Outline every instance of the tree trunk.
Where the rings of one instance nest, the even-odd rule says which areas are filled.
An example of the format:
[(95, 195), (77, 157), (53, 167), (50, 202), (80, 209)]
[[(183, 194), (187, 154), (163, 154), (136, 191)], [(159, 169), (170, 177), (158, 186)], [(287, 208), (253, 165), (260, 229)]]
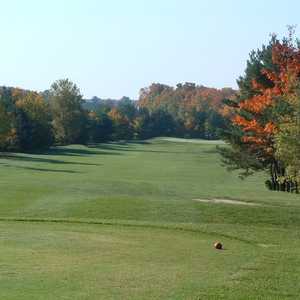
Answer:
[(282, 182), (280, 179), (285, 177), (286, 174), (285, 169), (279, 161), (274, 160), (270, 167), (270, 180), (266, 182), (266, 184), (270, 190), (278, 191), (291, 192), (299, 193), (299, 185), (297, 181), (289, 180), (291, 179), (284, 179)]

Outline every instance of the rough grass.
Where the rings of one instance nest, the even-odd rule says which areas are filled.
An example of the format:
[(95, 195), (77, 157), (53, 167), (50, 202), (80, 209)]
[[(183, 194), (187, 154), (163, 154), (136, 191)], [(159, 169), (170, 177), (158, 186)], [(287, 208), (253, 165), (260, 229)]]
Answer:
[[(221, 166), (215, 149), (216, 145), (198, 141), (156, 139), (142, 143), (111, 143), (91, 147), (75, 146), (54, 148), (46, 154), (11, 154), (3, 156), (0, 160), (0, 299), (297, 299), (300, 292), (298, 281), (300, 274), (300, 227), (300, 196), (265, 191), (263, 174), (243, 181), (239, 180), (236, 173), (228, 173)], [(192, 199), (230, 199), (260, 204), (253, 206), (196, 202)], [(215, 251), (211, 245), (217, 240), (223, 241), (225, 251)]]

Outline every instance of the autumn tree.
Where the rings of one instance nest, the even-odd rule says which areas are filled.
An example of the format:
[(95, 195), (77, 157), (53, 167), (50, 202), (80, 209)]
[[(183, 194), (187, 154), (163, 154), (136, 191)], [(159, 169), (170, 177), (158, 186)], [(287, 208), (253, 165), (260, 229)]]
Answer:
[(280, 190), (297, 190), (297, 183), (289, 181), (286, 177), (286, 166), (276, 153), (276, 148), (275, 137), (280, 131), (280, 125), (281, 119), (291, 114), (291, 106), (286, 99), (286, 94), (289, 89), (290, 77), (298, 77), (299, 72), (295, 57), (291, 58), (296, 50), (293, 45), (290, 37), (279, 41), (276, 36), (272, 36), (269, 44), (256, 52), (252, 52), (248, 61), (245, 76), (240, 78), (238, 82), (240, 88), (239, 95), (236, 100), (227, 102), (232, 110), (231, 122), (227, 131), (224, 135), (224, 139), (231, 144), (231, 148), (223, 148), (219, 150), (223, 156), (225, 162), (231, 169), (244, 169), (243, 175), (245, 176), (259, 170), (268, 170), (270, 175), (270, 180), (266, 181), (267, 186), (271, 189)]
[(18, 139), (19, 148), (23, 151), (27, 151), (40, 149), (47, 148), (53, 144), (53, 134), (52, 130), (50, 109), (48, 103), (44, 99), (42, 95), (36, 92), (28, 91), (30, 92), (14, 89), (13, 96), (16, 107), (16, 132)]
[(162, 110), (170, 115), (173, 120), (173, 130), (169, 131), (176, 136), (198, 138), (214, 139), (218, 138), (218, 129), (224, 127), (224, 116), (228, 114), (222, 101), (225, 98), (231, 98), (235, 93), (234, 89), (226, 88), (221, 90), (202, 86), (197, 86), (196, 84), (187, 82), (183, 84), (177, 84), (176, 88), (161, 84), (153, 84), (149, 87), (141, 90), (138, 105), (139, 108), (147, 108), (151, 116), (156, 110)]
[(16, 140), (16, 133), (12, 123), (12, 120), (10, 114), (7, 110), (4, 104), (0, 98), (0, 151), (4, 151), (10, 148), (12, 140)]
[(0, 151), (16, 150), (17, 139), (16, 130), (16, 119), (15, 106), (13, 102), (12, 95), (12, 88), (4, 87), (0, 87)]
[(53, 140), (50, 111), (48, 105), (41, 93), (16, 88), (2, 87), (0, 90), (0, 113), (1, 117), (0, 122), (0, 148), (5, 151), (29, 151), (47, 148), (52, 145)]
[(133, 138), (134, 134), (133, 124), (127, 115), (123, 114), (117, 107), (115, 107), (111, 109), (111, 110), (108, 114), (109, 117), (112, 121), (113, 127), (113, 131), (112, 135), (113, 139), (118, 140), (129, 140)]

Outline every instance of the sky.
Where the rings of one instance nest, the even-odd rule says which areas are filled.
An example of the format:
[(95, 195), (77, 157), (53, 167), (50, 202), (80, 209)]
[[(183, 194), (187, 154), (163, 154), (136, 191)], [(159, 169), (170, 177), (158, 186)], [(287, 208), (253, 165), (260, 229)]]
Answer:
[[(136, 99), (140, 89), (156, 82), (174, 85), (180, 82), (191, 82), (216, 88), (229, 87), (236, 88), (236, 80), (244, 71), (249, 52), (267, 42), (271, 33), (276, 33), (281, 36), (287, 33), (287, 25), (297, 25), (299, 21), (300, 0), (161, 0), (5, 0), (0, 0), (1, 7), (0, 30), (1, 35), (0, 60), (0, 85), (15, 86), (40, 91), (48, 89), (56, 79), (68, 78), (77, 84), (85, 98), (96, 96), (104, 98), (119, 98), (126, 96)], [(296, 31), (299, 37), (300, 23)]]

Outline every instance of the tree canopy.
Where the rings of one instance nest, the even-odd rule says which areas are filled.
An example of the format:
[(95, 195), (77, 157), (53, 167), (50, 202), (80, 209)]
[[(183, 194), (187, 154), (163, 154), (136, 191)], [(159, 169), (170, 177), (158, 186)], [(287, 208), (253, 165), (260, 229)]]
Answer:
[(299, 130), (299, 94), (298, 90), (300, 70), (300, 52), (298, 44), (293, 41), (292, 34), (280, 41), (275, 35), (270, 39), (269, 44), (261, 49), (251, 53), (244, 76), (239, 78), (238, 82), (240, 89), (237, 97), (232, 101), (228, 101), (227, 104), (231, 111), (227, 130), (224, 131), (223, 137), (232, 147), (219, 149), (225, 161), (229, 168), (244, 169), (243, 175), (247, 175), (259, 170), (268, 170), (271, 178), (265, 182), (270, 189), (289, 191), (298, 191), (297, 171), (290, 166), (296, 166), (297, 155), (294, 155), (299, 143), (296, 134)]

